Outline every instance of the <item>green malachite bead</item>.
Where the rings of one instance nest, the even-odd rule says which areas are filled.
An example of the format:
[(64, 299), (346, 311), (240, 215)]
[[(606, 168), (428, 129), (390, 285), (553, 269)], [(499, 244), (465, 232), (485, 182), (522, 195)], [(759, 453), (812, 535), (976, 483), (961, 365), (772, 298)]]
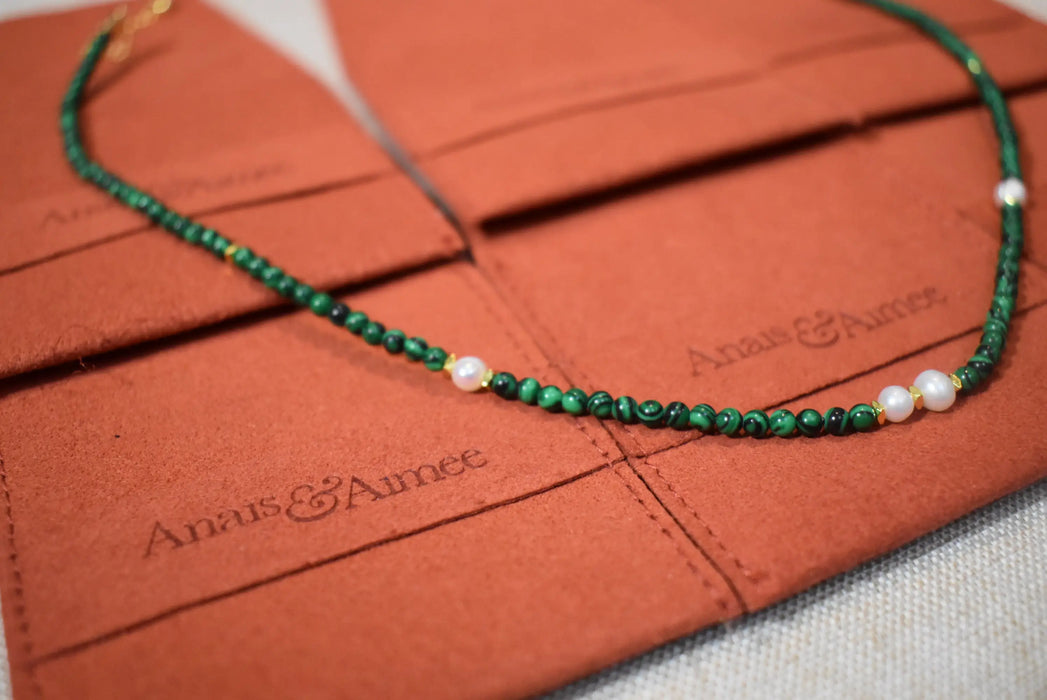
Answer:
[(313, 295), (309, 303), (309, 307), (312, 312), (318, 316), (327, 316), (335, 301), (327, 294), (321, 292)]
[(564, 393), (561, 402), (562, 409), (569, 414), (577, 416), (585, 414), (588, 397), (584, 391), (576, 387), (570, 389)]
[(717, 431), (724, 435), (731, 436), (737, 434), (741, 427), (742, 421), (742, 414), (737, 409), (731, 408), (723, 408), (717, 415), (715, 423)]
[(770, 426), (770, 422), (766, 413), (761, 410), (753, 410), (746, 413), (742, 419), (742, 428), (747, 435), (756, 438), (764, 437), (768, 433)]
[(386, 350), (391, 354), (397, 354), (404, 351), (406, 339), (406, 335), (403, 331), (396, 329), (386, 330), (382, 337), (381, 343)]
[(665, 409), (661, 403), (655, 400), (647, 400), (639, 404), (637, 411), (638, 418), (645, 426), (653, 428), (661, 426), (663, 422), (665, 413)]
[(563, 394), (562, 390), (555, 386), (550, 385), (540, 389), (537, 396), (537, 405), (549, 412), (559, 412), (562, 408), (562, 403)]
[(955, 371), (955, 375), (960, 379), (963, 391), (972, 391), (982, 380), (982, 376), (980, 372), (973, 367), (967, 365), (959, 368)]
[(975, 367), (977, 369), (984, 375), (990, 373), (995, 364), (987, 355), (974, 354), (968, 361), (968, 364)]
[(702, 403), (695, 406), (691, 409), (689, 416), (689, 421), (690, 427), (695, 428), (704, 433), (710, 433), (714, 430), (716, 421), (717, 413), (709, 404)]
[(231, 242), (223, 236), (217, 235), (213, 240), (209, 248), (213, 254), (220, 258), (223, 258), (227, 248), (231, 245)]
[(611, 417), (613, 410), (614, 399), (607, 391), (597, 391), (590, 396), (587, 402), (587, 409), (590, 415), (600, 419), (606, 419)]
[[(154, 200), (145, 207), (145, 213), (153, 222), (159, 222), (162, 217), (168, 211), (162, 203)], [(104, 179), (104, 174), (100, 174), (98, 180)], [(226, 241), (226, 245), (228, 245), (229, 241)]]
[(784, 409), (779, 409), (772, 413), (769, 418), (769, 427), (771, 432), (778, 437), (786, 437), (790, 436), (795, 432), (797, 425), (796, 418), (791, 411)]
[(445, 364), (447, 357), (447, 352), (438, 346), (433, 346), (428, 349), (423, 360), (425, 367), (431, 371), (441, 371)]
[(136, 189), (129, 186), (123, 192), (123, 200), (126, 205), (134, 209), (138, 209), (138, 203), (144, 195)]
[(665, 410), (665, 425), (676, 430), (687, 430), (689, 427), (689, 418), (690, 410), (686, 404), (678, 401), (673, 401), (666, 405)]
[[(345, 322), (345, 326), (352, 334), (360, 335), (369, 321), (368, 315), (360, 311), (353, 311), (348, 314)], [(442, 360), (440, 369), (442, 369)], [(428, 361), (428, 357), (425, 359)]]
[(820, 435), (823, 427), (823, 420), (822, 415), (813, 409), (804, 409), (796, 416), (797, 424), (797, 429), (804, 435), (808, 437), (814, 437)]
[(1007, 297), (1003, 296), (994, 296), (992, 302), (990, 309), (990, 313), (993, 317), (1009, 323), (1011, 319), (1011, 313), (1013, 306), (1013, 301)]
[(423, 359), (428, 347), (427, 341), (420, 337), (413, 337), (405, 341), (404, 346), (404, 351), (406, 356), (409, 361), (419, 361)]
[(520, 381), (518, 387), (518, 397), (521, 402), (528, 405), (536, 405), (539, 392), (541, 388), (541, 384), (534, 378), (528, 377)]
[[(167, 210), (160, 219), (160, 225), (169, 231), (174, 232), (175, 221), (176, 222), (182, 219), (175, 211)], [(112, 184), (112, 177), (108, 177), (105, 179), (98, 179), (100, 180), (96, 183), (105, 190)]]
[(209, 228), (202, 231), (200, 238), (200, 245), (205, 248), (210, 248), (218, 234), (212, 229)]
[(845, 409), (838, 407), (834, 407), (827, 410), (823, 417), (826, 432), (832, 435), (839, 436), (847, 434), (850, 430), (850, 425), (849, 414)]
[(975, 348), (975, 354), (986, 357), (994, 364), (999, 362), (1000, 356), (1000, 349), (996, 346), (981, 344)]
[(336, 327), (344, 327), (345, 320), (350, 312), (350, 308), (345, 303), (337, 302), (332, 305), (331, 309), (327, 315), (328, 320)]
[(850, 424), (854, 430), (861, 432), (868, 432), (876, 428), (878, 423), (875, 411), (870, 405), (864, 404), (857, 404), (850, 409), (848, 417)]
[(314, 289), (309, 285), (304, 283), (299, 283), (295, 288), (292, 297), (295, 302), (303, 306), (309, 305), (313, 296), (315, 293)]
[(204, 229), (200, 224), (194, 222), (185, 227), (182, 233), (182, 236), (185, 241), (191, 244), (195, 244), (199, 243)]
[(1003, 334), (993, 331), (983, 333), (980, 344), (989, 346), (999, 350), (1002, 350), (1005, 344), (1005, 340)]
[[(135, 192), (135, 196), (131, 205), (134, 208), (144, 213), (156, 200), (148, 194), (138, 191), (140, 192)], [(209, 246), (209, 241), (204, 244)]]
[(254, 253), (251, 249), (244, 247), (240, 247), (232, 256), (231, 260), (238, 268), (246, 270), (247, 267), (256, 257)]
[(275, 290), (282, 296), (286, 298), (291, 298), (299, 283), (294, 277), (284, 274), (276, 284)]
[(967, 366), (977, 371), (981, 381), (987, 380), (992, 374), (994, 367), (993, 363), (983, 356), (975, 355), (968, 359)]
[(271, 265), (264, 270), (259, 279), (264, 283), (266, 287), (279, 291), (280, 284), (286, 277), (282, 270), (278, 267)]
[(375, 321), (369, 321), (364, 327), (361, 334), (365, 342), (371, 345), (376, 345), (380, 344), (386, 330), (383, 324)]
[(638, 422), (638, 406), (636, 400), (629, 396), (620, 396), (615, 400), (612, 410), (612, 414), (615, 419), (624, 424), (634, 424)]
[(983, 327), (983, 332), (987, 333), (990, 332), (995, 332), (1005, 337), (1008, 332), (1008, 325), (1000, 320), (993, 318), (989, 318), (985, 323)]
[(514, 375), (508, 372), (500, 372), (493, 376), (490, 385), (491, 391), (500, 397), (506, 400), (511, 400), (517, 398), (518, 383)]
[(270, 263), (266, 258), (259, 256), (254, 256), (247, 264), (244, 269), (248, 274), (256, 279), (261, 279), (262, 274), (270, 267)]

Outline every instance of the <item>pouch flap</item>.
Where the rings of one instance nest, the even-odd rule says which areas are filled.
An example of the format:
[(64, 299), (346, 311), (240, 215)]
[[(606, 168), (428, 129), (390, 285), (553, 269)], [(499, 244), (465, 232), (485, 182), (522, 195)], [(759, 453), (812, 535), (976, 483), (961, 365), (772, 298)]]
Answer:
[[(84, 111), (84, 136), (97, 160), (127, 180), (155, 192), (161, 200), (262, 253), (313, 284), (325, 287), (360, 282), (458, 253), (462, 242), (329, 93), (281, 56), (202, 3), (178, 2), (170, 14), (136, 35), (134, 50), (121, 64), (104, 61), (89, 86)], [(197, 326), (280, 301), (248, 280), (225, 279), (220, 262), (179, 243), (75, 176), (65, 161), (57, 126), (58, 105), (79, 60), (79, 54), (107, 14), (105, 7), (0, 23), (0, 44), (35, 69), (12, 75), (6, 90), (15, 109), (0, 111), (0, 132), (20, 135), (0, 142), (0, 156), (6, 164), (0, 183), (0, 323), (10, 331), (0, 355), (0, 377)]]
[[(975, 97), (973, 85), (941, 48), (907, 24), (858, 3), (817, 0), (742, 3), (621, 0), (603, 3), (495, 3), (464, 0), (439, 5), (332, 0), (329, 4), (350, 73), (393, 136), (409, 149), (464, 220), (486, 221), (653, 177), (657, 174), (835, 129), (849, 128), (863, 120)], [(991, 0), (919, 3), (970, 41), (1003, 87), (1017, 87), (1047, 78), (1047, 29)]]

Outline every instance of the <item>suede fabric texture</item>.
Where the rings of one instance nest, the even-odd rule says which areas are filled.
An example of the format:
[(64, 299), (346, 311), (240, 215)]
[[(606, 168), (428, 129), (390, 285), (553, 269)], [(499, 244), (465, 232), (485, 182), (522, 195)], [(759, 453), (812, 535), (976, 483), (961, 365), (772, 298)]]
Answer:
[[(55, 107), (81, 47), (104, 13), (96, 9), (0, 24), (0, 43), (33, 56), (41, 72), (11, 82), (27, 114), (0, 111), (10, 169), (2, 177), (0, 312), (9, 337), (0, 352), (0, 462), (7, 529), (0, 541), (0, 590), (17, 697), (207, 696), (520, 697), (547, 690), (682, 635), (765, 606), (910, 540), (1047, 474), (1047, 445), (1040, 408), (1047, 354), (1047, 265), (1040, 165), (1047, 156), (1047, 31), (1010, 10), (982, 0), (923, 3), (973, 42), (1013, 99), (1033, 204), (1027, 211), (1028, 251), (1009, 349), (996, 379), (946, 412), (853, 438), (749, 440), (603, 424), (458, 391), (446, 379), (365, 344), (306, 311), (290, 312), (255, 282), (115, 208), (68, 173), (58, 146)], [(92, 148), (114, 169), (380, 320), (541, 382), (741, 408), (852, 406), (930, 367), (951, 371), (972, 352), (991, 291), (999, 221), (990, 199), (997, 165), (991, 128), (959, 69), (904, 25), (845, 2), (651, 3), (371, 3), (330, 3), (348, 68), (381, 118), (431, 176), (463, 222), (456, 232), (317, 85), (204, 5), (188, 2), (141, 36), (129, 63), (104, 68), (86, 111)]]
[[(89, 89), (82, 116), (89, 149), (111, 170), (148, 189), (177, 210), (202, 217), (211, 225), (271, 257), (320, 289), (339, 287), (453, 257), (463, 243), (412, 184), (402, 176), (331, 95), (280, 56), (205, 5), (192, 1), (176, 5), (172, 22), (161, 21), (138, 35), (132, 55), (123, 63), (104, 62)], [(20, 62), (4, 59), (9, 108), (0, 110), (0, 158), (9, 165), (0, 176), (0, 325), (9, 330), (0, 349), (0, 378), (198, 327), (281, 301), (241, 274), (213, 275), (213, 262), (169, 237), (159, 236), (138, 216), (79, 180), (65, 161), (57, 129), (57, 108), (86, 44), (110, 8), (93, 8), (70, 13), (17, 20), (0, 25), (0, 45)]]
[[(519, 6), (507, 1), (456, 0), (438, 5), (414, 2), (373, 3), (333, 0), (328, 3), (347, 68), (383, 123), (415, 157), (464, 219), (483, 221), (623, 185), (675, 169), (723, 159), (811, 135), (847, 128), (874, 119), (975, 97), (971, 82), (943, 50), (907, 24), (849, 0), (733, 3), (622, 0), (563, 3), (547, 0)], [(955, 29), (981, 54), (1000, 84), (1011, 88), (1039, 83), (1047, 71), (1047, 29), (1010, 8), (988, 0), (915, 2)]]

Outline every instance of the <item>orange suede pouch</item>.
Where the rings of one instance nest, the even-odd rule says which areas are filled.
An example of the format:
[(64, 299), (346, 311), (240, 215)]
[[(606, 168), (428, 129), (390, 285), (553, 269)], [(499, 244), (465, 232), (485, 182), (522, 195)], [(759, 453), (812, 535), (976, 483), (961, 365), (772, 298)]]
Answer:
[[(177, 4), (169, 17), (137, 35), (134, 51), (122, 64), (104, 62), (89, 88), (83, 116), (87, 144), (98, 160), (125, 178), (148, 189), (177, 210), (194, 215), (286, 266), (289, 271), (324, 289), (354, 283), (455, 256), (462, 242), (329, 93), (276, 53), (209, 8), (192, 0)], [(6, 165), (0, 177), (0, 326), (7, 331), (0, 347), (0, 377), (183, 331), (280, 301), (241, 274), (213, 275), (213, 262), (168, 236), (160, 235), (138, 216), (78, 179), (64, 159), (57, 129), (58, 105), (87, 43), (108, 10), (94, 9), (0, 23), (6, 107), (0, 111), (0, 157)]]
[[(1047, 117), (1047, 32), (997, 4), (928, 4), (976, 45), (1003, 85), (1023, 93), (1011, 101), (1026, 148), (1029, 252), (1007, 356), (995, 380), (948, 411), (852, 438), (732, 439), (601, 423), (460, 392), (443, 378), (367, 345), (306, 312), (243, 313), (279, 303), (249, 280), (112, 207), (23, 248), (1, 275), (4, 321), (22, 349), (4, 359), (6, 378), (0, 403), (0, 466), (8, 527), (0, 542), (0, 591), (16, 695), (29, 697), (210, 696), (512, 697), (538, 693), (679, 636), (771, 603), (888, 550), (1047, 474), (1047, 443), (1038, 416), (1047, 347), (1047, 280), (1039, 167), (1047, 142), (1034, 128)], [(991, 128), (958, 70), (925, 40), (896, 23), (843, 2), (705, 4), (629, 2), (503, 5), (461, 0), (449, 6), (335, 1), (331, 7), (352, 76), (461, 216), (473, 260), (456, 260), (462, 241), (316, 86), (213, 12), (191, 2), (142, 37), (128, 65), (105, 68), (87, 111), (93, 149), (130, 181), (157, 184), (222, 168), (285, 162), (271, 177), (225, 179), (228, 188), (172, 188), (164, 198), (321, 285), (382, 321), (540, 382), (741, 408), (852, 405), (931, 366), (950, 372), (971, 354), (992, 286), (998, 219), (990, 201), (996, 158)], [(23, 226), (97, 196), (65, 172), (54, 128), (1, 112), (17, 133), (36, 133), (37, 150), (4, 143), (30, 173), (0, 190)], [(98, 13), (81, 12), (0, 25), (0, 41), (33, 50), (58, 96)], [(54, 99), (26, 83), (23, 97), (49, 126)], [(222, 106), (201, 105), (187, 134), (182, 113), (206, 93)], [(71, 41), (34, 49), (51, 31)], [(60, 363), (106, 349), (78, 366)]]

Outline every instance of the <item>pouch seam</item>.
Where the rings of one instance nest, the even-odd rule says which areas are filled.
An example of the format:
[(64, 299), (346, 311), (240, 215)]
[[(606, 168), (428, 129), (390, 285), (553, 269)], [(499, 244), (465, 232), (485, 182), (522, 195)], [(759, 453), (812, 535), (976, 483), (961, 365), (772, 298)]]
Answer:
[[(25, 656), (24, 667), (29, 679), (31, 686), (36, 697), (42, 697), (43, 693), (32, 663), (33, 653), (33, 647), (32, 638), (25, 600), (24, 585), (17, 552), (11, 494), (8, 483), (6, 461), (0, 452), (0, 485), (3, 491), (5, 503), (5, 512), (7, 523), (7, 538), (10, 551), (9, 560), (13, 577), (14, 607), (14, 616), (18, 621), (18, 628), (22, 636), (22, 652)], [(10, 656), (7, 661), (10, 667)]]
[[(726, 586), (744, 613), (748, 611), (748, 607), (740, 592), (739, 592), (735, 583), (728, 575), (717, 566), (714, 558), (709, 555), (693, 536), (691, 536), (683, 526), (679, 522), (674, 514), (665, 506), (642, 478), (636, 472), (634, 467), (630, 463), (629, 467), (640, 480), (655, 499), (661, 504), (664, 511), (676, 522), (678, 526), (700, 556), (707, 560), (714, 568), (723, 580)], [(508, 289), (515, 297), (520, 305), (522, 310), (542, 333), (549, 338), (551, 343), (558, 354), (565, 356), (552, 339), (555, 338), (544, 325), (536, 316), (527, 303), (525, 298), (511, 280), (507, 278), (503, 278), (505, 284)], [(571, 362), (571, 369), (576, 372), (587, 385), (593, 386), (592, 381), (578, 366)], [(628, 455), (623, 448), (609, 428), (601, 423), (600, 427), (618, 446), (623, 455)], [(650, 511), (648, 506), (634, 494), (632, 494), (652, 519), (656, 518)], [(713, 596), (713, 599), (722, 610), (727, 610), (726, 604), (720, 605), (720, 600)], [(703, 585), (711, 585), (699, 573), (698, 577), (703, 581)], [(691, 567), (690, 559), (687, 558), (682, 551), (678, 550)], [(575, 421), (579, 425), (579, 429), (585, 432), (581, 427), (582, 421), (576, 418)], [(562, 367), (561, 370), (566, 378), (570, 381), (566, 371)], [(476, 269), (482, 273), (485, 271), (477, 264)], [(549, 365), (560, 367), (550, 360)], [(663, 526), (655, 519), (656, 524), (663, 528)], [(625, 461), (628, 462), (628, 457), (624, 456)], [(680, 545), (674, 540), (674, 544)]]
[[(857, 48), (849, 46), (844, 50), (827, 54), (815, 52), (808, 57), (799, 52), (772, 57), (760, 67), (730, 71), (717, 75), (685, 80), (659, 88), (632, 91), (550, 110), (545, 113), (495, 126), (424, 149), (410, 149), (411, 156), (418, 161), (434, 160), (517, 133), (546, 126), (581, 114), (596, 113), (610, 109), (702, 92), (719, 87), (749, 83), (764, 78), (777, 78), (778, 69), (818, 61), (829, 55), (841, 55), (856, 50), (912, 44), (918, 42), (918, 38), (903, 30), (889, 39), (862, 43)], [(1017, 14), (1012, 17), (958, 23), (953, 26), (968, 37), (997, 33), (1005, 33), (1029, 24), (1040, 24), (1023, 15)]]

